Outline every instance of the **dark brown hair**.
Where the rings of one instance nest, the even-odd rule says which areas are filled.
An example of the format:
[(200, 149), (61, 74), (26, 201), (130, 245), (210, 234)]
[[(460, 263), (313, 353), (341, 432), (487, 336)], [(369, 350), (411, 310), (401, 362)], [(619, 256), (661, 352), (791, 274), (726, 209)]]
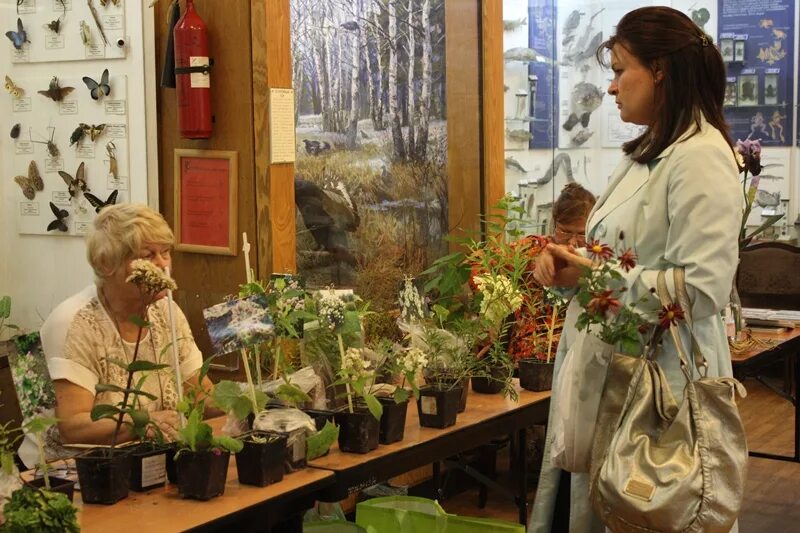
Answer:
[(587, 217), (594, 205), (596, 200), (592, 193), (577, 183), (568, 183), (562, 190), (559, 196), (553, 205), (552, 213), (554, 223), (558, 223), (567, 224), (579, 221), (579, 219)]
[(648, 163), (682, 135), (694, 121), (699, 131), (702, 116), (719, 131), (730, 145), (729, 127), (723, 115), (726, 70), (721, 55), (710, 37), (681, 12), (668, 7), (655, 6), (636, 9), (624, 15), (616, 27), (616, 34), (601, 44), (597, 51), (597, 60), (608, 67), (607, 51), (617, 44), (623, 47), (654, 73), (660, 69), (664, 77), (655, 87), (654, 121), (641, 136), (622, 145), (624, 152), (640, 163)]

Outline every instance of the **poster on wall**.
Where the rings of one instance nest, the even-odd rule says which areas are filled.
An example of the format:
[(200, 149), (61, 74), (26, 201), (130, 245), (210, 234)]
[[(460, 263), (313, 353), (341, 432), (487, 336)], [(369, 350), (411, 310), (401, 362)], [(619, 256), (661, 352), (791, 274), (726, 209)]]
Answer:
[[(527, 64), (527, 77), (519, 87), (515, 87), (515, 98), (522, 103), (515, 111), (516, 116), (530, 116), (529, 129), (531, 136), (528, 147), (534, 149), (553, 149), (556, 145), (556, 135), (554, 125), (557, 121), (557, 104), (559, 96), (557, 83), (558, 67), (555, 63), (556, 51), (554, 38), (557, 9), (555, 0), (530, 0), (528, 7), (528, 48), (534, 51), (537, 60)], [(509, 68), (509, 56), (512, 49), (505, 51), (506, 64)]]
[(759, 139), (764, 146), (788, 146), (792, 144), (794, 89), (793, 71), (794, 65), (794, 2), (790, 0), (718, 0), (718, 20), (719, 36), (717, 43), (726, 62), (727, 76), (725, 103), (725, 113), (732, 130), (733, 139)]

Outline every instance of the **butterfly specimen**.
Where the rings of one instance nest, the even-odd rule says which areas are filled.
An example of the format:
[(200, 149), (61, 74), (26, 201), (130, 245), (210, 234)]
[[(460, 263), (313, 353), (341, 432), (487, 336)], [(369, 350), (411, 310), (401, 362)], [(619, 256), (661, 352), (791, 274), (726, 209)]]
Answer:
[(44, 184), (35, 161), (32, 160), (28, 166), (28, 176), (19, 175), (14, 178), (14, 180), (21, 188), (24, 196), (29, 200), (34, 200), (36, 192), (44, 190)]
[(88, 192), (84, 192), (84, 196), (95, 209), (98, 214), (104, 207), (115, 204), (117, 199), (118, 194), (118, 190), (113, 190), (105, 201), (103, 201), (94, 195)]
[(12, 79), (7, 75), (5, 77), (5, 82), (4, 86), (6, 91), (14, 98), (21, 98), (25, 93), (24, 89), (14, 83)]
[(21, 125), (18, 123), (11, 128), (10, 135), (12, 139), (16, 139), (20, 136)]
[(109, 4), (113, 4), (115, 7), (119, 5), (120, 0), (99, 0), (101, 5), (101, 6), (105, 7), (109, 5)]
[(62, 17), (66, 15), (66, 6), (63, 0), (59, 0), (62, 5), (63, 12), (61, 16), (54, 20), (46, 24), (44, 27), (57, 34), (60, 33)]
[(92, 40), (91, 31), (88, 25), (85, 21), (81, 20), (80, 23), (80, 33), (81, 39), (84, 45), (88, 46), (92, 44)]
[(25, 30), (22, 22), (20, 18), (18, 18), (17, 23), (17, 32), (9, 31), (4, 34), (11, 40), (11, 41), (15, 49), (20, 50), (25, 42), (29, 42), (27, 38), (27, 34)]
[(93, 79), (85, 75), (82, 79), (90, 91), (91, 99), (97, 100), (110, 94), (109, 75), (108, 68), (103, 70), (99, 83)]
[(68, 186), (68, 190), (72, 198), (75, 198), (79, 192), (84, 192), (88, 189), (85, 177), (84, 162), (81, 162), (74, 177), (63, 171), (58, 171), (59, 174)]
[(45, 141), (33, 141), (31, 138), (31, 142), (43, 144), (46, 144), (48, 153), (50, 154), (51, 158), (56, 158), (60, 155), (60, 150), (53, 140), (54, 136), (55, 128), (51, 128), (51, 135), (49, 140)]
[(106, 151), (109, 157), (109, 171), (116, 180), (118, 177), (118, 165), (116, 155), (116, 147), (113, 141), (109, 141), (106, 146)]
[[(96, 124), (88, 125), (90, 124), (81, 123), (80, 126), (83, 129), (84, 135), (89, 135), (90, 139), (94, 142), (103, 132), (107, 124)], [(75, 134), (73, 131), (73, 137)]]
[(74, 87), (61, 87), (58, 79), (55, 75), (50, 82), (47, 90), (39, 90), (38, 93), (51, 99), (56, 102), (60, 102), (63, 101), (64, 97), (71, 93), (74, 89)]
[(63, 232), (67, 232), (68, 228), (66, 224), (65, 219), (69, 217), (69, 213), (66, 209), (62, 209), (56, 206), (53, 202), (49, 202), (50, 207), (56, 219), (49, 223), (47, 227), (47, 231), (52, 231), (57, 229)]

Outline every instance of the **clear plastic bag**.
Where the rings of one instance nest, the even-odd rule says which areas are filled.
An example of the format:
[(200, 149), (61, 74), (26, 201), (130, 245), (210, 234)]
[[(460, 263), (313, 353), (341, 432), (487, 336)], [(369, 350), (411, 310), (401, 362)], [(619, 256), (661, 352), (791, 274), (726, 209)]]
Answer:
[(605, 378), (613, 351), (613, 346), (606, 343), (590, 333), (580, 333), (569, 348), (559, 372), (554, 380), (555, 403), (553, 407), (550, 433), (552, 441), (550, 447), (552, 464), (561, 469), (576, 473), (589, 471), (589, 464), (599, 405), (605, 383)]

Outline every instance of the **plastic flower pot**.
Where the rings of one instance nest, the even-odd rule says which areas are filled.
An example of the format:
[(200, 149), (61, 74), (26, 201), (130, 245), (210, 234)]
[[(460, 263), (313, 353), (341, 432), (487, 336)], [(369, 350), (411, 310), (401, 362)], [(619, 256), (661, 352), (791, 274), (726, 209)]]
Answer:
[(538, 392), (552, 389), (552, 383), (554, 371), (554, 362), (549, 363), (533, 358), (529, 359), (523, 359), (519, 361), (519, 376), (520, 386), (524, 389)]
[(224, 491), (227, 475), (230, 456), (229, 452), (222, 450), (213, 450), (193, 452), (189, 450), (183, 450), (177, 454), (176, 461), (179, 493), (185, 498), (189, 498), (201, 500), (207, 500), (222, 495)]
[(305, 413), (311, 417), (314, 421), (317, 431), (320, 431), (325, 425), (326, 421), (334, 421), (334, 411), (315, 409), (300, 409)]
[(457, 386), (450, 388), (441, 388), (434, 386), (430, 386), (420, 389), (420, 395), (417, 401), (420, 425), (424, 427), (441, 428), (445, 428), (455, 424), (458, 412), (458, 408), (462, 392), (462, 386)]
[(477, 393), (486, 394), (498, 394), (503, 390), (505, 383), (510, 377), (502, 366), (496, 365), (488, 365), (487, 370), (488, 376), (474, 377), (471, 378), (472, 390)]
[[(70, 502), (73, 502), (75, 481), (68, 479), (52, 476), (46, 476), (49, 478), (50, 488), (50, 492), (58, 492), (66, 495)], [(46, 488), (45, 484), (44, 477), (36, 478), (25, 483), (27, 485), (35, 489), (40, 490)]]
[(160, 445), (150, 442), (145, 442), (131, 449), (131, 467), (130, 488), (135, 491), (142, 492), (165, 485), (167, 478), (167, 452), (170, 447), (167, 445)]
[(470, 382), (470, 377), (466, 377), (459, 380), (444, 378), (435, 379), (428, 382), (439, 388), (450, 388), (457, 383), (461, 390), (461, 394), (459, 398), (458, 413), (465, 412), (467, 401)]
[(166, 472), (169, 483), (173, 484), (177, 484), (177, 469), (175, 459), (175, 455), (177, 451), (177, 447), (175, 443), (168, 444), (165, 452), (166, 466)]
[(281, 481), (284, 475), (284, 465), (287, 436), (279, 433), (259, 431), (252, 431), (239, 437), (243, 444), (243, 449), (236, 454), (237, 475), (240, 483), (262, 487)]
[(408, 399), (399, 404), (395, 402), (393, 398), (383, 398), (377, 398), (383, 407), (383, 413), (380, 421), (379, 444), (389, 444), (403, 440), (408, 404)]
[(358, 453), (363, 454), (368, 452), (377, 448), (379, 440), (380, 427), (380, 423), (368, 410), (361, 408), (356, 408), (355, 412), (351, 413), (345, 409), (334, 414), (336, 423), (340, 428), (338, 440), (340, 451), (352, 453)]
[(112, 504), (128, 496), (130, 480), (131, 458), (129, 450), (124, 450), (104, 448), (95, 448), (75, 458), (82, 500), (85, 503)]

